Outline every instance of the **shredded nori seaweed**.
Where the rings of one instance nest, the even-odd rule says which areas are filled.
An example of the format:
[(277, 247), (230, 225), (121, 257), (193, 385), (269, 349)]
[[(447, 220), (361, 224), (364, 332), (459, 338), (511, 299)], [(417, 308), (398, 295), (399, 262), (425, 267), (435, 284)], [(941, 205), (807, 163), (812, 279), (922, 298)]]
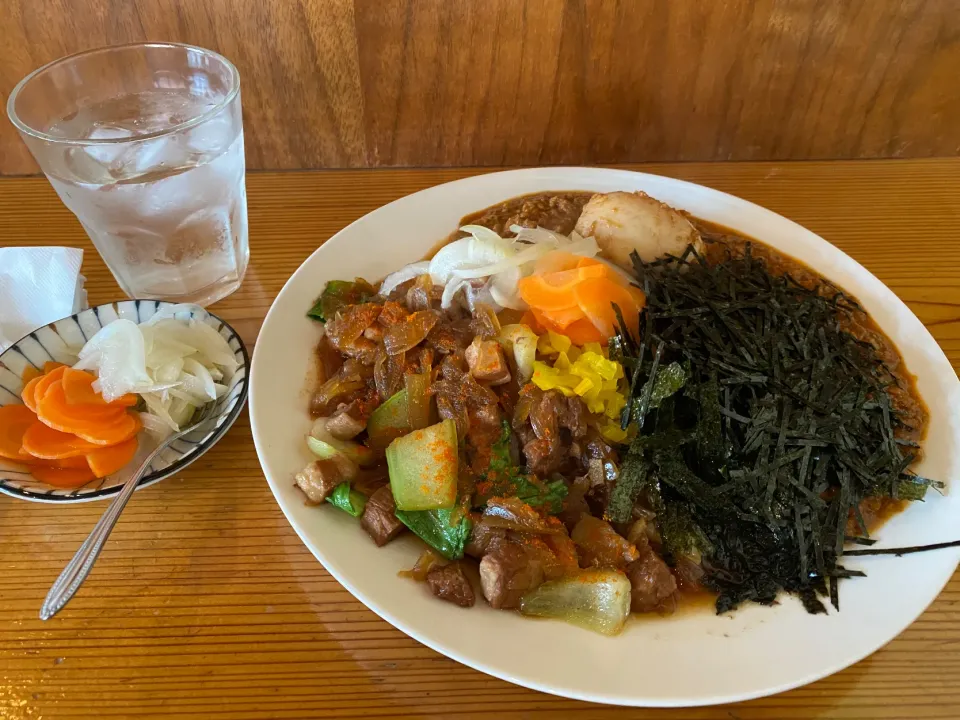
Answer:
[[(774, 276), (747, 243), (741, 255), (729, 251), (723, 262), (709, 264), (692, 246), (682, 255), (646, 264), (634, 255), (635, 273), (648, 299), (640, 319), (641, 339), (630, 337), (622, 321), (614, 348), (629, 371), (631, 394), (622, 423), (634, 422), (639, 430), (624, 463), (622, 489), (614, 488), (611, 507), (618, 518), (628, 517), (625, 506), (651, 487), (662, 527), (683, 518), (702, 555), (705, 586), (717, 592), (717, 612), (729, 610), (746, 601), (770, 604), (784, 590), (798, 595), (809, 613), (825, 612), (822, 596), (839, 608), (838, 579), (863, 574), (838, 565), (846, 540), (870, 543), (859, 507), (863, 499), (877, 496), (919, 501), (929, 487), (943, 484), (913, 475), (908, 469), (916, 458), (916, 444), (907, 438), (913, 430), (892, 405), (887, 389), (897, 381), (873, 345), (853, 337), (843, 323), (862, 311), (853, 299), (826, 282), (806, 288), (788, 274)], [(658, 370), (662, 366), (683, 380), (654, 404), (656, 387), (667, 387)]]

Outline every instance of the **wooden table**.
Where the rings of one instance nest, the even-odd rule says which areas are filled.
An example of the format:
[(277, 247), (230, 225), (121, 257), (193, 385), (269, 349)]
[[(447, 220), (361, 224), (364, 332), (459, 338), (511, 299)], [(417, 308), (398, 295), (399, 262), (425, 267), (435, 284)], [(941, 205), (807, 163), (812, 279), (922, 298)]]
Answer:
[[(260, 471), (245, 413), (221, 443), (180, 475), (138, 493), (124, 514), (88, 582), (66, 610), (47, 624), (38, 620), (37, 612), (47, 589), (105, 508), (102, 503), (59, 506), (32, 504), (0, 495), (0, 717), (8, 719), (194, 716), (244, 718), (343, 717), (665, 718), (742, 720), (768, 718), (960, 718), (960, 574), (917, 622), (884, 649), (852, 668), (807, 687), (770, 698), (725, 707), (663, 711), (608, 708), (536, 693), (480, 674), (419, 645), (375, 616), (332, 579), (301, 543), (280, 512)], [(755, 201), (801, 223), (850, 253), (902, 297), (942, 344), (956, 369), (960, 366), (960, 160), (656, 165), (641, 169), (702, 183)], [(242, 290), (214, 307), (253, 346), (264, 314), (289, 275), (324, 240), (362, 214), (412, 191), (481, 171), (467, 170), (400, 170), (251, 174), (248, 179), (252, 259)], [(84, 247), (89, 300), (93, 305), (119, 298), (119, 290), (78, 224), (42, 178), (0, 179), (0, 245), (54, 244)]]

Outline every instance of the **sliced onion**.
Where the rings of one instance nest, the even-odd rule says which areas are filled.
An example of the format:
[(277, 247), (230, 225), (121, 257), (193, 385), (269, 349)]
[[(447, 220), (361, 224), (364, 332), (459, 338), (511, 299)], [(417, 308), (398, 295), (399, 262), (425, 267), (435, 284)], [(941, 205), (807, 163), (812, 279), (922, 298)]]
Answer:
[(429, 272), (435, 285), (446, 285), (454, 269), (470, 263), (470, 240), (466, 238), (450, 243), (439, 250), (434, 256), (429, 265)]
[(514, 268), (494, 276), (490, 284), (490, 292), (495, 302), (502, 307), (520, 311), (528, 310), (528, 304), (520, 297), (517, 285), (521, 277), (522, 273), (520, 268)]
[(179, 431), (179, 426), (169, 414), (168, 409), (170, 402), (168, 398), (165, 402), (157, 393), (143, 393), (142, 396), (146, 404), (150, 414), (166, 425), (170, 430)]
[(496, 232), (484, 226), (471, 224), (460, 227), (461, 231), (469, 234), (479, 241), (485, 242), (492, 245), (503, 244), (506, 240), (500, 237)]
[(595, 257), (599, 252), (599, 247), (595, 239), (592, 237), (582, 237), (569, 243), (561, 248), (563, 250), (572, 254), (587, 257)]
[(476, 279), (491, 276), (512, 268), (521, 266), (526, 263), (534, 261), (545, 253), (549, 252), (551, 248), (545, 245), (531, 245), (510, 257), (488, 265), (466, 269), (454, 269), (453, 274), (462, 279)]
[(452, 305), (457, 292), (468, 285), (466, 281), (453, 277), (446, 284), (441, 299), (441, 307), (444, 309), (449, 309)]
[(468, 308), (472, 313), (475, 309), (477, 304), (482, 303), (491, 306), (496, 313), (503, 307), (495, 300), (491, 291), (492, 282), (488, 281), (478, 286), (468, 282), (466, 286), (466, 296)]
[(140, 325), (150, 326), (154, 325), (164, 320), (175, 319), (177, 314), (186, 313), (192, 315), (205, 312), (201, 306), (194, 304), (186, 303), (183, 303), (161, 308), (150, 318)]
[(80, 359), (77, 365), (79, 369), (97, 369), (99, 377), (95, 390), (100, 391), (106, 401), (110, 402), (140, 387), (151, 385), (153, 381), (147, 372), (143, 334), (137, 324), (125, 319), (118, 319), (102, 328), (84, 345), (79, 354)]
[(509, 230), (516, 235), (516, 240), (536, 244), (549, 244), (556, 248), (567, 244), (571, 241), (565, 236), (540, 227), (530, 228), (515, 224), (510, 226)]
[(214, 381), (210, 373), (203, 365), (193, 358), (187, 358), (184, 362), (184, 370), (189, 373), (200, 382), (203, 392), (207, 399), (211, 401), (216, 399), (216, 391), (214, 385)]
[(379, 293), (382, 297), (386, 297), (400, 285), (421, 275), (429, 273), (431, 261), (421, 261), (406, 266), (384, 278)]
[(165, 439), (174, 431), (173, 427), (158, 416), (149, 412), (138, 413), (143, 426), (146, 431), (159, 442)]

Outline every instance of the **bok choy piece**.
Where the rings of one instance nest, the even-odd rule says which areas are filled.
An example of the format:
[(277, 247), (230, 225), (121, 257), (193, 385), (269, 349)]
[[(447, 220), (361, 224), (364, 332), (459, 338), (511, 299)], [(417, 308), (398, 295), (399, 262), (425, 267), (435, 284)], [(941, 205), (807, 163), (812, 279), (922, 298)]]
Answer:
[(544, 583), (521, 598), (520, 612), (525, 615), (560, 619), (575, 625), (607, 635), (616, 635), (621, 631), (630, 612), (631, 594), (631, 583), (622, 572), (611, 570), (586, 570), (562, 578)]

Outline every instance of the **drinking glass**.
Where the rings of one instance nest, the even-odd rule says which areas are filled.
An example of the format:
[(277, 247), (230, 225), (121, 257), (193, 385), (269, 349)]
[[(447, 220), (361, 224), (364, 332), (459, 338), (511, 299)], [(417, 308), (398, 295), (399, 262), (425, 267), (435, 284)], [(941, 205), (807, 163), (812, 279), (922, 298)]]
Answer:
[(50, 63), (22, 79), (9, 97), (7, 113), (62, 201), (76, 215), (124, 292), (131, 297), (209, 304), (235, 291), (243, 279), (249, 256), (243, 135), (238, 71), (229, 60), (207, 49), (172, 43), (144, 43), (103, 48), (82, 52)]

